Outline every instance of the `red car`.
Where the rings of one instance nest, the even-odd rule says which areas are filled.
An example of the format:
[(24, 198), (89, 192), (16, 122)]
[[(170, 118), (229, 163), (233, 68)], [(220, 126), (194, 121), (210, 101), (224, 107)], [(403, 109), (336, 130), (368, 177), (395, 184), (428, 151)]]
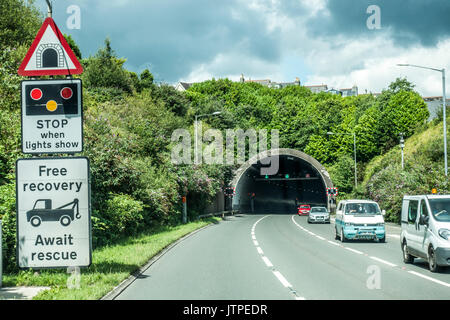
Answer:
[(309, 215), (311, 209), (310, 205), (300, 205), (298, 208), (298, 215)]

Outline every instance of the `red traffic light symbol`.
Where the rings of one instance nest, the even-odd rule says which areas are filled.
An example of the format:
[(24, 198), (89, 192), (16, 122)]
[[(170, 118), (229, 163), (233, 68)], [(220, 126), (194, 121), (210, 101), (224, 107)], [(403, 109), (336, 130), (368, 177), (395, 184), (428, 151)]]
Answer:
[(68, 100), (66, 99), (70, 99), (73, 95), (73, 92), (71, 88), (67, 87), (64, 87), (60, 92), (60, 94), (62, 98)]
[(33, 100), (39, 100), (41, 99), (43, 95), (42, 91), (38, 88), (35, 88), (31, 90), (30, 95)]

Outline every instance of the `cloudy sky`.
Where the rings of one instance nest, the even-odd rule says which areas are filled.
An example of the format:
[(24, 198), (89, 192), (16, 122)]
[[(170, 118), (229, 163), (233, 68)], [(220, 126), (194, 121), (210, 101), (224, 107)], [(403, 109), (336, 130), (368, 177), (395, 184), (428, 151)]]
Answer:
[[(407, 63), (446, 69), (450, 76), (450, 0), (53, 0), (55, 21), (63, 32), (71, 35), (79, 45), (84, 57), (92, 55), (102, 46), (105, 38), (109, 37), (118, 56), (127, 58), (126, 68), (137, 73), (148, 67), (157, 80), (168, 83), (201, 81), (213, 78), (228, 78), (237, 81), (242, 73), (246, 78), (279, 81), (292, 81), (298, 76), (305, 85), (327, 84), (331, 88), (346, 88), (357, 85), (360, 92), (379, 92), (397, 77), (406, 77), (416, 85), (416, 89), (424, 96), (442, 96), (441, 73), (414, 68), (398, 67), (397, 63)], [(67, 10), (73, 4), (80, 8), (80, 29), (68, 29), (67, 20), (73, 21)], [(36, 5), (46, 13), (46, 5), (44, 0), (35, 0)], [(375, 5), (380, 11), (372, 11)], [(447, 88), (450, 97), (450, 84)]]

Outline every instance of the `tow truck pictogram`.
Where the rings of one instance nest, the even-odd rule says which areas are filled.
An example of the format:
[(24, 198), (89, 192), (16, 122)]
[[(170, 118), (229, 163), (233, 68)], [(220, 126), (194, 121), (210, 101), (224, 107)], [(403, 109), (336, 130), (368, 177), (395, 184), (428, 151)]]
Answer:
[[(79, 200), (75, 198), (73, 201), (57, 208), (52, 209), (52, 199), (38, 199), (35, 203), (32, 210), (27, 211), (27, 221), (31, 223), (32, 226), (37, 227), (43, 222), (52, 221), (59, 221), (62, 226), (68, 226), (75, 218), (80, 219), (81, 217), (79, 211)], [(73, 206), (67, 209), (65, 208), (70, 206)]]

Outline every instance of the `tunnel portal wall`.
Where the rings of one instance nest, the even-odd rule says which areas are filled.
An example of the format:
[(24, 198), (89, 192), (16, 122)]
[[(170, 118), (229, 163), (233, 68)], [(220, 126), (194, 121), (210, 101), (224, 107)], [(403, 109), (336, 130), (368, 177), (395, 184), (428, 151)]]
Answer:
[[(326, 206), (330, 212), (335, 210), (335, 203), (334, 199), (326, 194), (326, 190), (333, 187), (331, 179), (325, 168), (316, 160), (312, 157), (300, 151), (292, 149), (274, 149), (259, 154), (242, 165), (236, 172), (231, 184), (235, 187), (236, 193), (233, 199), (232, 204), (233, 210), (248, 213), (278, 213), (291, 214), (296, 213), (298, 204), (308, 204), (312, 206)], [(277, 174), (268, 176), (268, 177), (261, 175), (261, 160), (274, 156), (278, 156), (279, 162), (279, 169)]]

